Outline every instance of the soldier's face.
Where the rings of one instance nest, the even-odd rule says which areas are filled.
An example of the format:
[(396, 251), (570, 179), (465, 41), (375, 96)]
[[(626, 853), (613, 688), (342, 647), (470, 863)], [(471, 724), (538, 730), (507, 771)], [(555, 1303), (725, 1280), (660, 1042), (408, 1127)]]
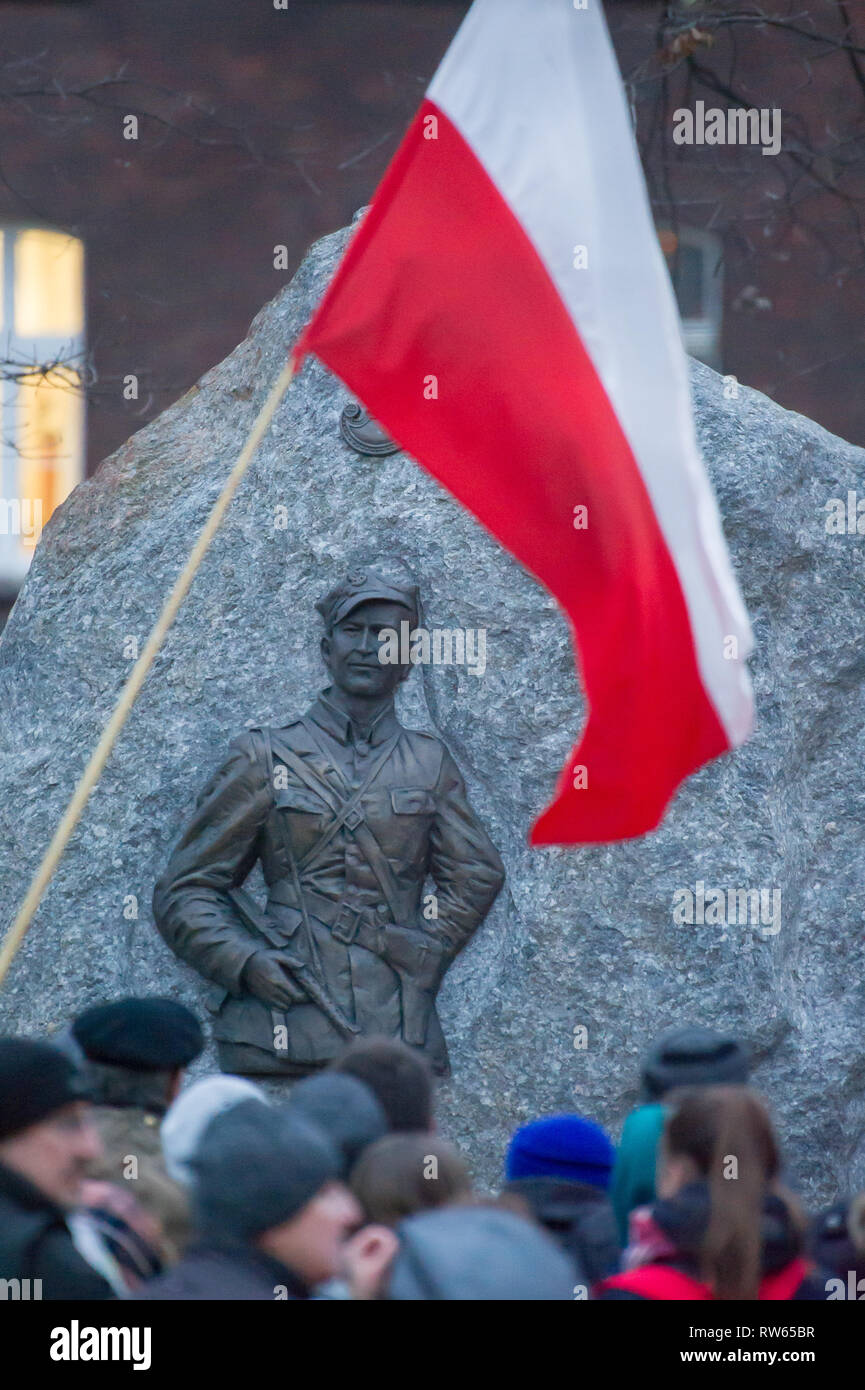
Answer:
[(400, 634), (400, 622), (412, 619), (409, 611), (400, 604), (384, 601), (369, 601), (356, 607), (322, 639), (322, 654), (335, 684), (349, 694), (373, 698), (391, 694), (412, 669), (409, 663), (381, 662), (379, 655), (382, 645), (379, 635), (385, 628)]

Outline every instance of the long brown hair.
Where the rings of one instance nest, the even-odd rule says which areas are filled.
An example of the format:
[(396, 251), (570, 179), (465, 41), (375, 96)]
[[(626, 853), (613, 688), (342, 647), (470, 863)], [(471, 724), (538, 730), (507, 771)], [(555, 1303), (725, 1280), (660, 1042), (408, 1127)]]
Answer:
[(689, 1157), (709, 1186), (710, 1219), (701, 1247), (701, 1276), (718, 1300), (752, 1300), (758, 1297), (761, 1268), (763, 1206), (767, 1193), (774, 1189), (780, 1166), (779, 1149), (767, 1110), (759, 1097), (745, 1086), (712, 1086), (678, 1093), (670, 1098), (675, 1108), (666, 1125), (665, 1145), (668, 1155)]

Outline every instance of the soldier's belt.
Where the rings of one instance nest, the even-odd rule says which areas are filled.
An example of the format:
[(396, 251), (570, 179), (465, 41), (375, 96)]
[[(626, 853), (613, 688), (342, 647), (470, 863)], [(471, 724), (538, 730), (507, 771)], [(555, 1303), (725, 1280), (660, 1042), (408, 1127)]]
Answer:
[[(419, 1046), (424, 1046), (431, 1011), (437, 970), (435, 957), (420, 964), (432, 969), (433, 977), (423, 983), (413, 977), (418, 964), (406, 955), (406, 938), (413, 936), (412, 930), (390, 923), (390, 910), (383, 905), (356, 906), (345, 899), (331, 899), (310, 889), (303, 889), (302, 904), (308, 913), (330, 928), (333, 938), (346, 945), (355, 944), (364, 947), (384, 960), (397, 975), (400, 982), (403, 1038), (406, 1042)], [(270, 897), (272, 902), (301, 911), (301, 903), (293, 884), (280, 883), (273, 886)], [(422, 955), (434, 949), (419, 939), (416, 944)], [(397, 942), (389, 941), (389, 936), (398, 938)]]
[[(379, 955), (383, 954), (385, 946), (381, 926), (390, 920), (390, 911), (383, 905), (354, 905), (344, 898), (332, 899), (311, 889), (303, 889), (303, 903), (308, 913), (330, 928), (334, 939), (345, 945), (358, 944)], [(303, 907), (290, 883), (274, 884), (270, 891), (270, 902), (300, 911)]]

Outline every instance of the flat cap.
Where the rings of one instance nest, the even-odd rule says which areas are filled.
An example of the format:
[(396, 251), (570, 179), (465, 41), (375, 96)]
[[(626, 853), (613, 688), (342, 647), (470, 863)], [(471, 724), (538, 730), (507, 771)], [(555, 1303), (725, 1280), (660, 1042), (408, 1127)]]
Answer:
[(718, 1084), (747, 1084), (749, 1061), (746, 1049), (738, 1039), (700, 1025), (675, 1028), (666, 1032), (652, 1044), (643, 1067), (643, 1082), (646, 1094), (652, 1100), (657, 1100), (673, 1089), (683, 1086), (700, 1086)]
[(315, 605), (324, 620), (325, 626), (329, 629), (346, 617), (353, 609), (368, 601), (389, 601), (403, 606), (416, 617), (419, 610), (418, 586), (410, 582), (386, 578), (373, 568), (353, 570)]
[(51, 1044), (29, 1038), (8, 1037), (0, 1039), (0, 1141), (46, 1119), (53, 1113), (72, 1103), (90, 1098), (89, 1088), (69, 1057)]
[(204, 1036), (198, 1020), (188, 1008), (170, 999), (155, 997), (130, 997), (86, 1009), (72, 1024), (72, 1036), (90, 1060), (135, 1071), (163, 1071), (187, 1066), (204, 1048)]

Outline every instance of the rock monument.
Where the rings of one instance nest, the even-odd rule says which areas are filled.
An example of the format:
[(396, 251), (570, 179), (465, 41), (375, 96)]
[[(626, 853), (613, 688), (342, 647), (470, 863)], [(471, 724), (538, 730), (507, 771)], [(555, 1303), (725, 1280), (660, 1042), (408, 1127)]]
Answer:
[[(466, 1150), (480, 1180), (495, 1183), (510, 1129), (532, 1116), (575, 1107), (616, 1130), (637, 1095), (639, 1059), (651, 1037), (668, 1025), (695, 1020), (741, 1033), (752, 1047), (757, 1079), (779, 1118), (790, 1175), (813, 1200), (865, 1182), (865, 1001), (863, 993), (865, 761), (864, 538), (857, 532), (857, 489), (865, 493), (864, 453), (697, 363), (692, 378), (698, 428), (755, 634), (756, 733), (742, 750), (704, 769), (683, 787), (659, 832), (643, 840), (593, 848), (529, 850), (525, 838), (581, 725), (582, 710), (565, 623), (548, 595), (403, 452), (365, 458), (351, 448), (338, 427), (349, 393), (317, 363), (309, 362), (289, 392), (196, 579), (0, 994), (2, 1031), (48, 1033), (89, 1003), (133, 991), (168, 993), (206, 1013), (215, 992), (159, 939), (149, 908), (153, 886), (207, 776), (244, 726), (286, 723), (304, 711), (322, 684), (323, 670), (308, 628), (313, 603), (344, 574), (390, 554), (409, 567), (424, 594), (427, 626), (484, 633), (485, 661), (419, 664), (397, 697), (400, 722), (443, 739), (465, 776), (470, 800), (506, 865), (506, 883), (489, 916), (450, 970), (438, 999), (454, 1072), (440, 1098), (441, 1127)], [(314, 244), (292, 283), (257, 316), (244, 343), (101, 465), (51, 519), (0, 643), (0, 927), (7, 928), (133, 662), (286, 354), (326, 284), (349, 234), (343, 230)]]

